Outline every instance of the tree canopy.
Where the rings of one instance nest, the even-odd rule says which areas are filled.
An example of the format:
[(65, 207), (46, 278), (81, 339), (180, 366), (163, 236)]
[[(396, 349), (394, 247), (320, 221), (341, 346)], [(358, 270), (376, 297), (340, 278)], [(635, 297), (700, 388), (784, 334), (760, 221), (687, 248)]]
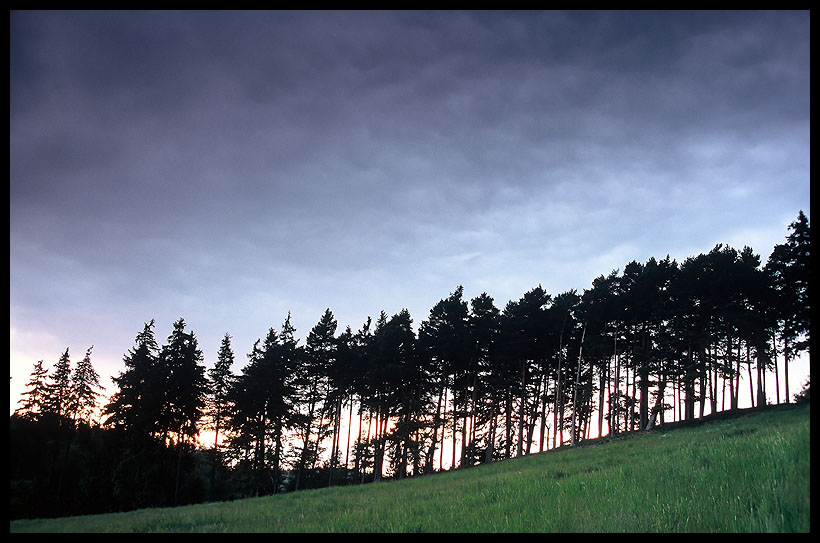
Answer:
[[(91, 365), (91, 347), (72, 370), (68, 347), (58, 359), (51, 374), (37, 361), (14, 419), (14, 438), (48, 417), (64, 434), (50, 445), (65, 478), (79, 428), (94, 429), (94, 452), (106, 451), (102, 488), (110, 494), (109, 506), (122, 509), (220, 499), (427, 474), (444, 469), (458, 469), (574, 444), (589, 438), (651, 428), (671, 420), (690, 420), (720, 411), (737, 410), (742, 393), (758, 408), (767, 402), (767, 375), (774, 371), (779, 402), (778, 355), (782, 354), (787, 403), (789, 362), (810, 348), (809, 282), (810, 234), (808, 218), (801, 211), (783, 244), (776, 245), (765, 266), (749, 246), (738, 250), (723, 244), (678, 263), (669, 257), (628, 262), (623, 268), (595, 278), (589, 288), (552, 294), (539, 284), (500, 308), (486, 291), (468, 301), (461, 285), (434, 305), (416, 332), (408, 309), (367, 319), (355, 333), (348, 325), (342, 332), (328, 307), (300, 344), (289, 313), (279, 329), (271, 328), (255, 342), (237, 374), (231, 336), (225, 333), (212, 368), (206, 370), (196, 335), (178, 318), (162, 347), (156, 342), (153, 320), (146, 323), (123, 358), (124, 370), (113, 378), (116, 389), (105, 406), (99, 406), (99, 377)], [(198, 439), (205, 428), (215, 433), (206, 446)], [(12, 478), (20, 483), (24, 468), (18, 467)], [(741, 391), (741, 375), (749, 382), (749, 392)], [(92, 416), (102, 407), (102, 419)]]

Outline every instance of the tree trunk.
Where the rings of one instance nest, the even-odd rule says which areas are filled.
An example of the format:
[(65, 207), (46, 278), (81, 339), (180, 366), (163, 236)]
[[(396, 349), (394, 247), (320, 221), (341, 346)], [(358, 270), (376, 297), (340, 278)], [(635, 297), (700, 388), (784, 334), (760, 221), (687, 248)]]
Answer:
[[(397, 471), (396, 475), (398, 479), (402, 479), (406, 477), (407, 453), (408, 448), (407, 445), (407, 436), (398, 442), (398, 447), (396, 463)], [(405, 428), (408, 428), (409, 420), (409, 406), (405, 405), (404, 414), (402, 418)], [(409, 435), (409, 431), (405, 430), (401, 432)]]
[(609, 435), (612, 435), (612, 412), (613, 414), (612, 405), (612, 365), (615, 358), (614, 356), (606, 361), (606, 393), (607, 401), (606, 422)]
[[(335, 405), (332, 435), (331, 452), (329, 463), (329, 468), (328, 487), (332, 486), (335, 465), (337, 456), (339, 455), (340, 447), (340, 430), (342, 403), (342, 394), (338, 392), (338, 398)], [(318, 443), (317, 445), (317, 454), (318, 452)]]
[(511, 451), (512, 427), (511, 429), (512, 421), (512, 403), (511, 394), (508, 388), (506, 395), (506, 402), (505, 406), (506, 422), (505, 430), (506, 434), (505, 453), (505, 459), (509, 459), (511, 456)]
[(533, 401), (530, 405), (528, 411), (527, 439), (526, 440), (525, 455), (530, 455), (532, 448), (532, 444), (534, 440), (534, 436), (535, 424), (539, 414), (538, 406), (541, 395), (541, 387), (543, 383), (543, 372), (539, 377), (535, 392), (533, 396)]
[(689, 362), (687, 365), (687, 372), (684, 378), (685, 407), (684, 412), (685, 420), (689, 421), (694, 419), (694, 386), (695, 376), (691, 373), (693, 362), (691, 349), (688, 354)]
[(209, 480), (209, 485), (208, 502), (210, 502), (213, 498), (215, 483), (216, 466), (218, 453), (218, 440), (220, 417), (218, 416), (215, 418), (214, 443), (211, 461), (211, 468)]
[(777, 361), (777, 352), (776, 335), (773, 331), (772, 337), (774, 360), (775, 383), (776, 387), (776, 404), (779, 405), (780, 403), (780, 396), (779, 375), (779, 371)]
[(563, 398), (562, 377), (563, 343), (563, 336), (567, 315), (565, 315), (562, 322), (562, 327), (559, 335), (558, 366), (554, 414), (553, 443), (553, 448), (561, 446), (563, 441), (562, 431), (563, 429), (563, 406), (564, 402)]
[(648, 424), (649, 414), (649, 376), (645, 369), (640, 369), (640, 394), (639, 417), (639, 427), (644, 428)]
[(381, 445), (382, 439), (382, 414), (381, 407), (377, 408), (376, 421), (376, 432), (374, 436), (375, 445), (374, 448), (374, 458), (373, 477), (374, 482), (382, 480), (381, 479), (383, 464), (383, 450)]
[[(470, 402), (472, 399), (473, 405), (475, 400), (475, 379), (472, 392), (468, 395), (465, 389), (465, 408), (462, 414), (462, 423), (463, 421), (462, 431), (461, 467), (465, 467), (467, 464), (467, 454), (470, 443), (468, 431), (468, 423), (470, 408)], [(472, 464), (472, 460), (470, 460), (470, 464)]]
[(649, 388), (648, 351), (647, 338), (648, 332), (644, 326), (642, 330), (641, 338), (642, 346), (641, 355), (636, 365), (636, 372), (640, 379), (640, 393), (639, 416), (639, 428), (645, 428), (648, 423), (649, 413)]
[(381, 481), (384, 464), (386, 437), (387, 426), (389, 419), (389, 414), (386, 412), (380, 412), (377, 422), (378, 439), (377, 440), (378, 445), (377, 448), (377, 459), (375, 469), (375, 481)]
[[(717, 413), (718, 404), (717, 401), (717, 388), (716, 361), (713, 357), (717, 357), (716, 347), (710, 344), (708, 354), (708, 359), (711, 363), (707, 368), (707, 372), (709, 379), (709, 388), (711, 412), (713, 414)], [(713, 366), (716, 370), (712, 370)]]
[(746, 350), (746, 358), (747, 366), (749, 381), (750, 393), (751, 407), (754, 408), (755, 406), (755, 390), (753, 385), (752, 366), (750, 355), (750, 347), (747, 341)]
[(603, 424), (604, 402), (604, 384), (606, 381), (606, 372), (608, 364), (601, 364), (599, 371), (599, 386), (598, 409), (598, 437), (602, 437), (603, 433)]
[(682, 421), (682, 408), (681, 395), (682, 383), (680, 378), (676, 378), (675, 381), (676, 404), (675, 421)]
[(547, 416), (547, 407), (548, 401), (547, 402), (548, 391), (548, 378), (546, 383), (542, 397), (540, 415), (539, 447), (539, 453), (544, 452), (544, 445), (546, 428)]
[(322, 423), (324, 419), (326, 413), (330, 417), (333, 410), (333, 407), (323, 404), (318, 420), (317, 437), (315, 444), (315, 452), (312, 464), (311, 465), (311, 470), (315, 470), (317, 462), (318, 462), (320, 441), (322, 440)]
[(348, 427), (344, 468), (346, 472), (348, 469), (349, 463), (350, 441), (352, 424), (353, 424), (352, 414), (354, 401), (354, 396), (352, 393), (350, 396), (350, 401), (348, 419)]
[(579, 354), (575, 381), (575, 385), (573, 393), (573, 411), (571, 431), (571, 446), (576, 446), (576, 430), (577, 404), (578, 387), (580, 379), (580, 372), (582, 360), (582, 353), (584, 338), (585, 336), (586, 324), (585, 322), (582, 332), (581, 342), (579, 348)]
[(757, 362), (756, 366), (757, 376), (757, 407), (759, 408), (765, 406), (767, 402), (766, 400), (765, 381), (765, 370), (768, 360), (763, 342), (759, 341), (756, 348), (757, 354)]
[(650, 430), (654, 428), (657, 415), (660, 411), (662, 413), (664, 393), (666, 383), (665, 378), (662, 377), (659, 384), (659, 388), (657, 397), (649, 418), (648, 422), (644, 428), (646, 430)]
[(738, 340), (737, 349), (737, 357), (735, 362), (736, 366), (734, 378), (735, 384), (735, 389), (733, 409), (737, 410), (739, 406), (740, 382), (740, 377), (741, 373), (740, 369), (741, 359), (741, 342), (742, 341)]
[(282, 427), (281, 417), (275, 424), (275, 445), (273, 463), (274, 484), (272, 493), (277, 494), (278, 492), (280, 481), (280, 461), (281, 449)]
[[(443, 391), (443, 387), (439, 388), (439, 393), (437, 403), (437, 409), (434, 421), (434, 427), (433, 438), (427, 453), (427, 458), (424, 472), (428, 474), (433, 472), (434, 458), (436, 446), (437, 444), (438, 430), (440, 424), (441, 406)], [(443, 434), (442, 436), (442, 443), (443, 441)]]
[(492, 461), (494, 451), (494, 447), (495, 435), (497, 423), (497, 418), (495, 410), (496, 401), (496, 397), (494, 393), (492, 403), (493, 406), (491, 418), (490, 423), (490, 428), (488, 440), (488, 444), (487, 449), (485, 453), (485, 463), (489, 465)]
[[(613, 426), (614, 434), (618, 434), (620, 431), (621, 399), (620, 376), (620, 357), (616, 347), (615, 356), (615, 379), (613, 384), (613, 388), (615, 395), (615, 401), (611, 402), (614, 406), (614, 424)], [(617, 336), (616, 341), (617, 343)]]
[(181, 468), (182, 448), (182, 440), (178, 437), (177, 441), (178, 455), (178, 461), (177, 465), (175, 486), (174, 501), (174, 507), (178, 506), (179, 489)]
[(444, 450), (444, 444), (446, 428), (446, 420), (447, 398), (447, 393), (448, 391), (446, 382), (444, 382), (444, 393), (443, 408), (444, 412), (442, 413), (441, 422), (441, 445), (440, 462), (439, 471), (443, 471), (443, 459), (445, 451)]
[(525, 415), (526, 402), (525, 398), (526, 392), (525, 385), (526, 387), (526, 361), (522, 360), (521, 363), (521, 376), (520, 380), (521, 384), (521, 394), (519, 412), (518, 438), (517, 451), (516, 457), (521, 457), (523, 452), (523, 446), (524, 438), (523, 440), (524, 425), (526, 424)]
[(785, 395), (785, 403), (788, 404), (790, 403), (789, 388), (789, 375), (788, 371), (789, 357), (790, 354), (788, 345), (784, 339), (784, 373)]
[[(458, 416), (455, 389), (455, 385), (453, 388), (453, 424), (452, 441), (453, 439), (452, 448), (452, 462), (450, 470), (455, 470), (456, 468), (457, 434), (458, 430), (457, 425)], [(455, 384), (455, 378), (454, 380), (454, 386)]]
[(563, 417), (562, 403), (563, 405), (561, 372), (562, 372), (561, 364), (562, 354), (559, 349), (559, 361), (555, 396), (554, 400), (553, 425), (553, 448), (561, 445), (558, 439), (559, 431), (561, 424), (559, 417)]
[[(471, 402), (470, 411), (470, 429), (469, 440), (465, 435), (465, 441), (467, 444), (467, 451), (471, 451), (475, 441), (476, 411), (476, 407), (478, 388), (478, 374), (474, 372), (470, 404)], [(473, 466), (474, 458), (472, 452), (468, 463)], [(462, 457), (464, 460), (464, 453)], [(466, 426), (466, 419), (465, 424)]]
[(309, 442), (312, 429), (313, 416), (315, 408), (315, 401), (314, 397), (317, 391), (314, 384), (310, 392), (311, 398), (308, 404), (308, 414), (305, 427), (302, 434), (303, 446), (297, 468), (297, 472), (295, 486), (295, 490), (299, 490), (303, 472), (307, 458)]
[[(368, 413), (368, 425), (367, 434), (363, 449), (361, 454), (367, 454), (371, 438), (371, 434), (373, 418), (373, 414), (370, 410)], [(361, 476), (361, 483), (363, 484), (365, 481), (366, 464), (362, 463)], [(375, 455), (374, 457), (374, 467), (375, 465)]]
[(354, 445), (356, 451), (354, 465), (353, 483), (354, 485), (359, 478), (361, 463), (361, 456), (363, 452), (362, 441), (362, 427), (364, 406), (360, 397), (359, 408), (359, 418), (357, 439)]
[[(731, 338), (727, 338), (727, 352), (726, 365), (724, 369), (725, 372), (728, 372), (729, 376), (730, 408), (731, 410), (735, 409), (736, 404), (734, 394), (734, 385), (733, 387), (734, 380), (731, 371), (733, 359), (732, 358), (733, 343), (731, 342)], [(725, 387), (726, 378), (724, 372), (724, 391)]]
[(635, 362), (633, 353), (632, 389), (632, 396), (630, 416), (630, 430), (633, 431), (639, 427), (640, 419), (640, 408), (638, 405), (638, 416), (636, 417), (635, 405), (639, 403), (637, 391), (638, 372), (638, 368)]

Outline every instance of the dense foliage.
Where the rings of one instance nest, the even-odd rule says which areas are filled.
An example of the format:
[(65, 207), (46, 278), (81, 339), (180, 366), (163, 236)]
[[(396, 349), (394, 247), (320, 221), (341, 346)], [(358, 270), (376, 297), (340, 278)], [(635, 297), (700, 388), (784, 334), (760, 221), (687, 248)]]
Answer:
[[(747, 372), (752, 406), (766, 404), (767, 373), (774, 372), (780, 404), (778, 357), (782, 352), (788, 402), (788, 362), (810, 348), (808, 288), (810, 243), (808, 219), (801, 211), (784, 244), (776, 246), (765, 266), (748, 246), (739, 251), (723, 244), (679, 264), (669, 258), (635, 262), (596, 278), (589, 289), (552, 295), (539, 285), (500, 309), (486, 292), (467, 301), (460, 286), (433, 307), (416, 332), (408, 310), (367, 321), (356, 333), (349, 327), (337, 334), (337, 321), (328, 308), (300, 346), (289, 318), (254, 344), (239, 375), (230, 370), (235, 358), (229, 334), (223, 339), (215, 366), (206, 372), (196, 337), (179, 318), (162, 348), (155, 339), (153, 321), (147, 323), (124, 358), (125, 371), (113, 379), (117, 387), (98, 422), (91, 419), (99, 384), (89, 354), (71, 372), (67, 349), (50, 376), (38, 361), (19, 409), (11, 418), (11, 518), (115, 511), (262, 495), (323, 486), (359, 484), (388, 477), (402, 478), (522, 456), (580, 442), (592, 435), (611, 435), (738, 408), (741, 372)], [(197, 438), (206, 427), (215, 434), (213, 443), (200, 443)]]

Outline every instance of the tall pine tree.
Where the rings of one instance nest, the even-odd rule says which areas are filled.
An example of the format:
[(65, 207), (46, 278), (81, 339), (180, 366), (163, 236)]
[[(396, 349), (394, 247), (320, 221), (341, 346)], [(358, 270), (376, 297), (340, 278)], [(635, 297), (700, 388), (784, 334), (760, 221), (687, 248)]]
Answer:
[(51, 382), (48, 388), (48, 410), (60, 417), (70, 417), (72, 404), (71, 374), (69, 350), (67, 347), (65, 351), (61, 356), (55, 366)]
[(33, 372), (30, 375), (30, 379), (26, 385), (28, 387), (22, 395), (23, 396), (18, 403), (21, 404), (19, 408), (15, 410), (15, 414), (37, 421), (47, 407), (48, 391), (48, 381), (47, 383), (48, 372), (43, 366), (42, 359), (34, 364)]
[(83, 359), (77, 365), (71, 377), (71, 382), (73, 406), (77, 421), (90, 422), (92, 417), (97, 409), (97, 399), (100, 395), (99, 390), (104, 390), (99, 381), (99, 376), (92, 366), (91, 357), (92, 346), (87, 351)]
[(107, 421), (116, 427), (147, 437), (156, 437), (160, 430), (160, 415), (165, 387), (164, 378), (158, 370), (159, 347), (154, 336), (154, 320), (152, 319), (135, 338), (135, 346), (127, 352), (123, 359), (126, 370), (112, 379), (119, 390), (111, 396), (110, 401), (105, 408), (105, 412), (108, 416)]

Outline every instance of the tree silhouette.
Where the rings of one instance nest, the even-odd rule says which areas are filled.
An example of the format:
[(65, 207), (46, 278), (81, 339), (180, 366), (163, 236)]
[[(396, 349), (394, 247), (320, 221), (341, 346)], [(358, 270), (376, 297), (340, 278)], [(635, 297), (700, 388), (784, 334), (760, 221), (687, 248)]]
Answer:
[(30, 375), (30, 379), (26, 385), (28, 388), (22, 393), (22, 397), (18, 402), (21, 406), (15, 410), (15, 414), (35, 421), (39, 419), (43, 412), (47, 409), (48, 389), (48, 372), (43, 366), (43, 361), (41, 360), (34, 364), (33, 372)]
[(796, 220), (789, 225), (790, 232), (785, 243), (776, 245), (768, 260), (764, 271), (775, 293), (774, 308), (784, 352), (784, 371), (786, 402), (789, 403), (789, 386), (788, 367), (789, 361), (803, 351), (810, 350), (810, 314), (809, 291), (810, 261), (810, 222), (801, 209)]
[[(335, 335), (337, 322), (328, 308), (306, 338), (303, 362), (298, 372), (299, 403), (302, 407), (303, 423), (301, 431), (302, 446), (297, 469), (296, 490), (304, 485), (307, 465), (313, 465), (320, 454), (320, 444), (330, 425), (325, 416), (332, 416), (333, 405), (328, 400), (330, 389), (328, 370), (334, 362), (336, 355), (336, 340)], [(311, 440), (316, 423), (316, 441)]]
[(98, 405), (97, 399), (100, 395), (100, 390), (104, 390), (99, 381), (99, 376), (92, 366), (91, 357), (92, 346), (87, 351), (84, 357), (76, 366), (71, 376), (71, 383), (72, 411), (76, 416), (76, 420), (88, 423), (91, 419), (97, 409)]
[(219, 459), (219, 446), (220, 430), (223, 430), (224, 421), (229, 418), (231, 413), (230, 392), (234, 384), (236, 377), (232, 372), (231, 368), (235, 360), (234, 353), (231, 346), (231, 337), (227, 332), (222, 340), (215, 365), (207, 372), (208, 378), (208, 405), (207, 410), (211, 419), (214, 436), (213, 452), (211, 462), (212, 466), (209, 484), (209, 495), (213, 497), (217, 463)]
[[(244, 458), (251, 457), (253, 495), (278, 492), (282, 484), (281, 467), (282, 462), (284, 433), (287, 429), (300, 422), (295, 409), (297, 399), (296, 372), (300, 364), (300, 354), (294, 336), (289, 314), (279, 334), (271, 327), (263, 342), (257, 339), (248, 357), (249, 361), (235, 381), (229, 394), (231, 408), (230, 427), (232, 432), (230, 446), (244, 452)], [(269, 464), (267, 453), (269, 440), (273, 441), (273, 454)]]
[(55, 366), (51, 377), (51, 381), (48, 387), (48, 396), (47, 403), (49, 411), (57, 415), (57, 417), (71, 417), (73, 404), (71, 384), (71, 374), (69, 350), (67, 347), (65, 351), (61, 356)]
[[(495, 443), (502, 388), (504, 383), (499, 360), (499, 339), (501, 332), (501, 311), (495, 306), (493, 298), (485, 292), (471, 300), (468, 321), (473, 352), (473, 363), (469, 366), (473, 376), (472, 391), (472, 435), (468, 449), (472, 450), (469, 461), (491, 462), (495, 453)], [(483, 457), (477, 456), (482, 442), (484, 452)], [(483, 436), (478, 433), (477, 428), (482, 428)]]
[[(462, 299), (464, 287), (458, 286), (448, 297), (439, 301), (431, 310), (428, 318), (420, 325), (418, 342), (421, 356), (425, 357), (429, 366), (430, 379), (437, 388), (437, 397), (446, 399), (443, 404), (438, 400), (431, 449), (427, 456), (431, 461), (438, 443), (443, 443), (447, 417), (446, 390), (450, 391), (452, 406), (452, 436), (453, 440), (451, 470), (457, 467), (456, 451), (459, 411), (458, 407), (464, 404), (469, 395), (468, 390), (469, 383), (468, 366), (473, 347), (470, 337), (467, 302)], [(437, 438), (439, 425), (441, 428), (441, 438)], [(442, 405), (443, 413), (438, 406)]]
[(159, 348), (154, 335), (154, 320), (151, 320), (136, 337), (134, 347), (128, 351), (123, 360), (126, 370), (112, 379), (119, 390), (112, 395), (110, 402), (105, 408), (105, 412), (108, 416), (107, 422), (128, 432), (155, 438), (160, 428), (160, 418), (165, 386), (163, 376), (157, 371), (158, 367)]
[(171, 435), (178, 451), (175, 489), (174, 494), (174, 505), (178, 504), (182, 457), (185, 450), (192, 445), (199, 432), (198, 424), (203, 415), (205, 405), (206, 385), (205, 369), (203, 363), (203, 355), (198, 346), (197, 340), (193, 332), (186, 332), (184, 319), (180, 318), (173, 325), (173, 329), (161, 351), (158, 360), (158, 365), (165, 379), (162, 404), (160, 412), (160, 430), (165, 437), (166, 443)]
[[(231, 373), (234, 356), (229, 334), (224, 335), (214, 367), (206, 373), (196, 337), (179, 318), (161, 349), (154, 338), (154, 321), (147, 323), (123, 358), (125, 370), (113, 379), (117, 388), (105, 408), (105, 425), (90, 424), (101, 386), (91, 363), (91, 347), (73, 370), (67, 348), (50, 375), (38, 361), (12, 419), (12, 515), (29, 513), (36, 496), (50, 496), (44, 514), (121, 510), (244, 495), (261, 495), (289, 490), (423, 474), (443, 469), (446, 456), (453, 469), (539, 452), (551, 448), (588, 439), (597, 410), (598, 437), (663, 425), (671, 407), (673, 420), (690, 420), (739, 408), (741, 376), (748, 377), (752, 406), (766, 404), (766, 374), (777, 367), (778, 341), (784, 352), (787, 398), (789, 361), (810, 348), (808, 281), (810, 245), (808, 219), (801, 211), (784, 243), (775, 247), (764, 268), (752, 248), (735, 249), (722, 243), (679, 264), (669, 258), (628, 262), (624, 268), (597, 277), (580, 296), (574, 288), (553, 297), (540, 284), (499, 309), (486, 292), (466, 302), (462, 285), (435, 304), (415, 334), (410, 313), (405, 309), (389, 318), (383, 310), (372, 328), (370, 317), (356, 334), (348, 327), (337, 337), (337, 321), (328, 308), (299, 347), (289, 313), (281, 328), (256, 341), (239, 376)], [(206, 413), (215, 435), (210, 452), (196, 441)], [(215, 489), (216, 470), (220, 472), (225, 488)], [(453, 450), (442, 450), (450, 438)]]
[(193, 332), (186, 332), (184, 319), (180, 318), (173, 325), (173, 329), (160, 353), (158, 364), (165, 377), (165, 386), (163, 392), (163, 403), (161, 413), (161, 430), (168, 436), (174, 436), (175, 444), (188, 443), (199, 434), (198, 424), (203, 415), (205, 405), (206, 381), (203, 355), (198, 346), (198, 342)]

